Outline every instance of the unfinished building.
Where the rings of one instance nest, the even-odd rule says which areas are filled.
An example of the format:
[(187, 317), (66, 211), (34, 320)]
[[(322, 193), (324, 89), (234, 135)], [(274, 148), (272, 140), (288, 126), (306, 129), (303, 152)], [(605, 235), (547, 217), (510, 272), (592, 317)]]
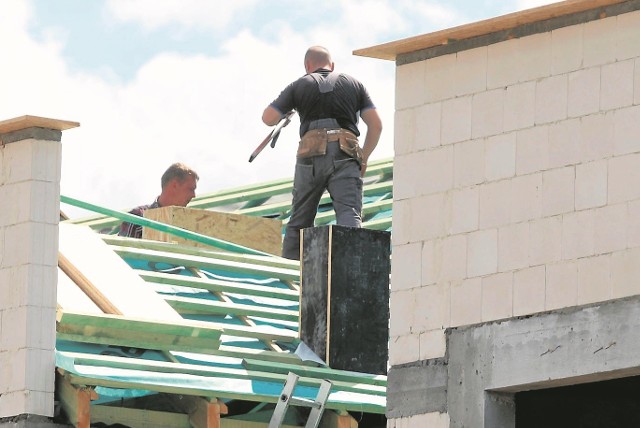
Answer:
[[(303, 426), (320, 405), (323, 427), (385, 426), (389, 271), (378, 271), (383, 299), (384, 336), (374, 341), (383, 344), (382, 360), (373, 371), (362, 365), (363, 358), (345, 362), (336, 357), (356, 353), (328, 336), (321, 355), (301, 341), (301, 307), (305, 300), (301, 287), (301, 268), (308, 259), (293, 261), (278, 257), (282, 228), (289, 215), (292, 180), (286, 179), (198, 196), (187, 208), (167, 207), (149, 211), (142, 218), (60, 195), (61, 132), (76, 127), (78, 123), (31, 116), (0, 121), (0, 196), (7, 203), (0, 212), (0, 427), (96, 426), (161, 427), (267, 427), (281, 401), (311, 402), (313, 408), (294, 406), (280, 416), (281, 427)], [(365, 178), (364, 233), (390, 234), (392, 194), (392, 161), (371, 162)], [(333, 313), (326, 312), (326, 331), (353, 345), (362, 339), (348, 336), (364, 328), (369, 339), (372, 319), (352, 328), (345, 324), (337, 335), (329, 322), (340, 325)], [(122, 220), (144, 222), (143, 239), (114, 236), (113, 232)], [(322, 199), (317, 229), (338, 230), (329, 197)], [(60, 201), (100, 213), (84, 218), (60, 221)], [(356, 311), (356, 302), (343, 292), (335, 304), (342, 312)], [(340, 274), (333, 271), (316, 280), (330, 285)], [(284, 393), (290, 374), (295, 374), (295, 390)], [(328, 380), (331, 385), (325, 400), (319, 398)], [(387, 266), (391, 239), (386, 240)]]
[(390, 337), (390, 365), (387, 408), (390, 427), (474, 427), (639, 426), (638, 404), (640, 284), (640, 1), (570, 0), (357, 51), (358, 55), (396, 61), (396, 111), (394, 172), (394, 213)]

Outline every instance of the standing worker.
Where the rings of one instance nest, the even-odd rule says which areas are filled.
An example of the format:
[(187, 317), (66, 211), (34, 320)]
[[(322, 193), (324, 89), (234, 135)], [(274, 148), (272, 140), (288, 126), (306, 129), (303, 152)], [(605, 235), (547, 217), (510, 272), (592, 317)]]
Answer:
[[(356, 79), (346, 74), (336, 72), (329, 51), (320, 45), (308, 48), (304, 58), (305, 75), (288, 85), (281, 93), (263, 112), (262, 121), (269, 126), (276, 125), (285, 114), (296, 109), (300, 118), (300, 140), (294, 177), (292, 212), (286, 227), (282, 253), (284, 258), (300, 260), (300, 229), (313, 226), (321, 196), (327, 189), (331, 197), (338, 225), (361, 227), (362, 217), (363, 177), (366, 171), (368, 159), (378, 143), (382, 130), (382, 122), (364, 85)], [(363, 146), (359, 147), (358, 115), (367, 124), (367, 131)]]

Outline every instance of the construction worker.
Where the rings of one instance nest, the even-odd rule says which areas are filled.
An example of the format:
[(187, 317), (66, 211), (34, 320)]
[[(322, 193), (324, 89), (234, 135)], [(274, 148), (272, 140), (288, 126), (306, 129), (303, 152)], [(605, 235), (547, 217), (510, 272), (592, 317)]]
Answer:
[[(338, 225), (361, 227), (363, 177), (366, 171), (368, 159), (378, 143), (382, 129), (382, 122), (364, 85), (354, 78), (344, 73), (334, 72), (334, 64), (327, 49), (319, 45), (308, 48), (304, 58), (305, 75), (288, 85), (272, 103), (263, 111), (262, 121), (269, 126), (276, 125), (286, 113), (296, 109), (300, 118), (300, 140), (296, 162), (291, 216), (286, 227), (282, 253), (284, 258), (300, 260), (300, 229), (313, 226), (321, 196), (327, 189), (332, 199)], [(359, 144), (358, 115), (367, 124), (367, 132), (362, 148)]]
[[(195, 196), (195, 192), (199, 178), (198, 174), (192, 169), (181, 163), (174, 163), (165, 171), (161, 178), (161, 193), (152, 204), (139, 206), (128, 212), (142, 217), (145, 210), (150, 209), (169, 206), (186, 206)], [(120, 227), (119, 236), (125, 236), (137, 238), (142, 238), (142, 226), (127, 222), (123, 222)]]

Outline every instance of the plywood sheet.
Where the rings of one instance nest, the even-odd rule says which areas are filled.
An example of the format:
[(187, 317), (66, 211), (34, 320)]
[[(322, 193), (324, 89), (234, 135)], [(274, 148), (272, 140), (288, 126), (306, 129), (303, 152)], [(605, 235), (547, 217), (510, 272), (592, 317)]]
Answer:
[(78, 122), (67, 121), (36, 116), (26, 115), (11, 119), (0, 121), (0, 133), (6, 133), (22, 129), (33, 127), (38, 127), (59, 130), (65, 130), (80, 126)]
[[(182, 228), (211, 237), (272, 254), (281, 255), (282, 227), (282, 222), (278, 220), (252, 216), (183, 207), (163, 207), (145, 211), (144, 216), (147, 218)], [(168, 242), (174, 242), (201, 247), (212, 248), (206, 244), (202, 244), (149, 228), (143, 228), (143, 238)]]
[(145, 319), (168, 320), (182, 320), (181, 316), (167, 303), (119, 256), (103, 241), (99, 235), (86, 226), (60, 223), (60, 242), (59, 251), (91, 284), (125, 316)]

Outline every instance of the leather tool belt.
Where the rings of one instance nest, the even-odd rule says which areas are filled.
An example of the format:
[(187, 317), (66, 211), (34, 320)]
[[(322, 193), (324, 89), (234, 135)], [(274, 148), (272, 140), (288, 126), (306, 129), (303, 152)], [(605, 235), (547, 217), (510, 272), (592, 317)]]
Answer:
[(304, 158), (322, 155), (326, 154), (327, 143), (338, 141), (342, 151), (360, 163), (362, 159), (362, 150), (359, 145), (357, 137), (350, 131), (342, 128), (338, 129), (330, 129), (323, 128), (310, 130), (304, 134), (299, 144), (297, 155), (298, 158)]

